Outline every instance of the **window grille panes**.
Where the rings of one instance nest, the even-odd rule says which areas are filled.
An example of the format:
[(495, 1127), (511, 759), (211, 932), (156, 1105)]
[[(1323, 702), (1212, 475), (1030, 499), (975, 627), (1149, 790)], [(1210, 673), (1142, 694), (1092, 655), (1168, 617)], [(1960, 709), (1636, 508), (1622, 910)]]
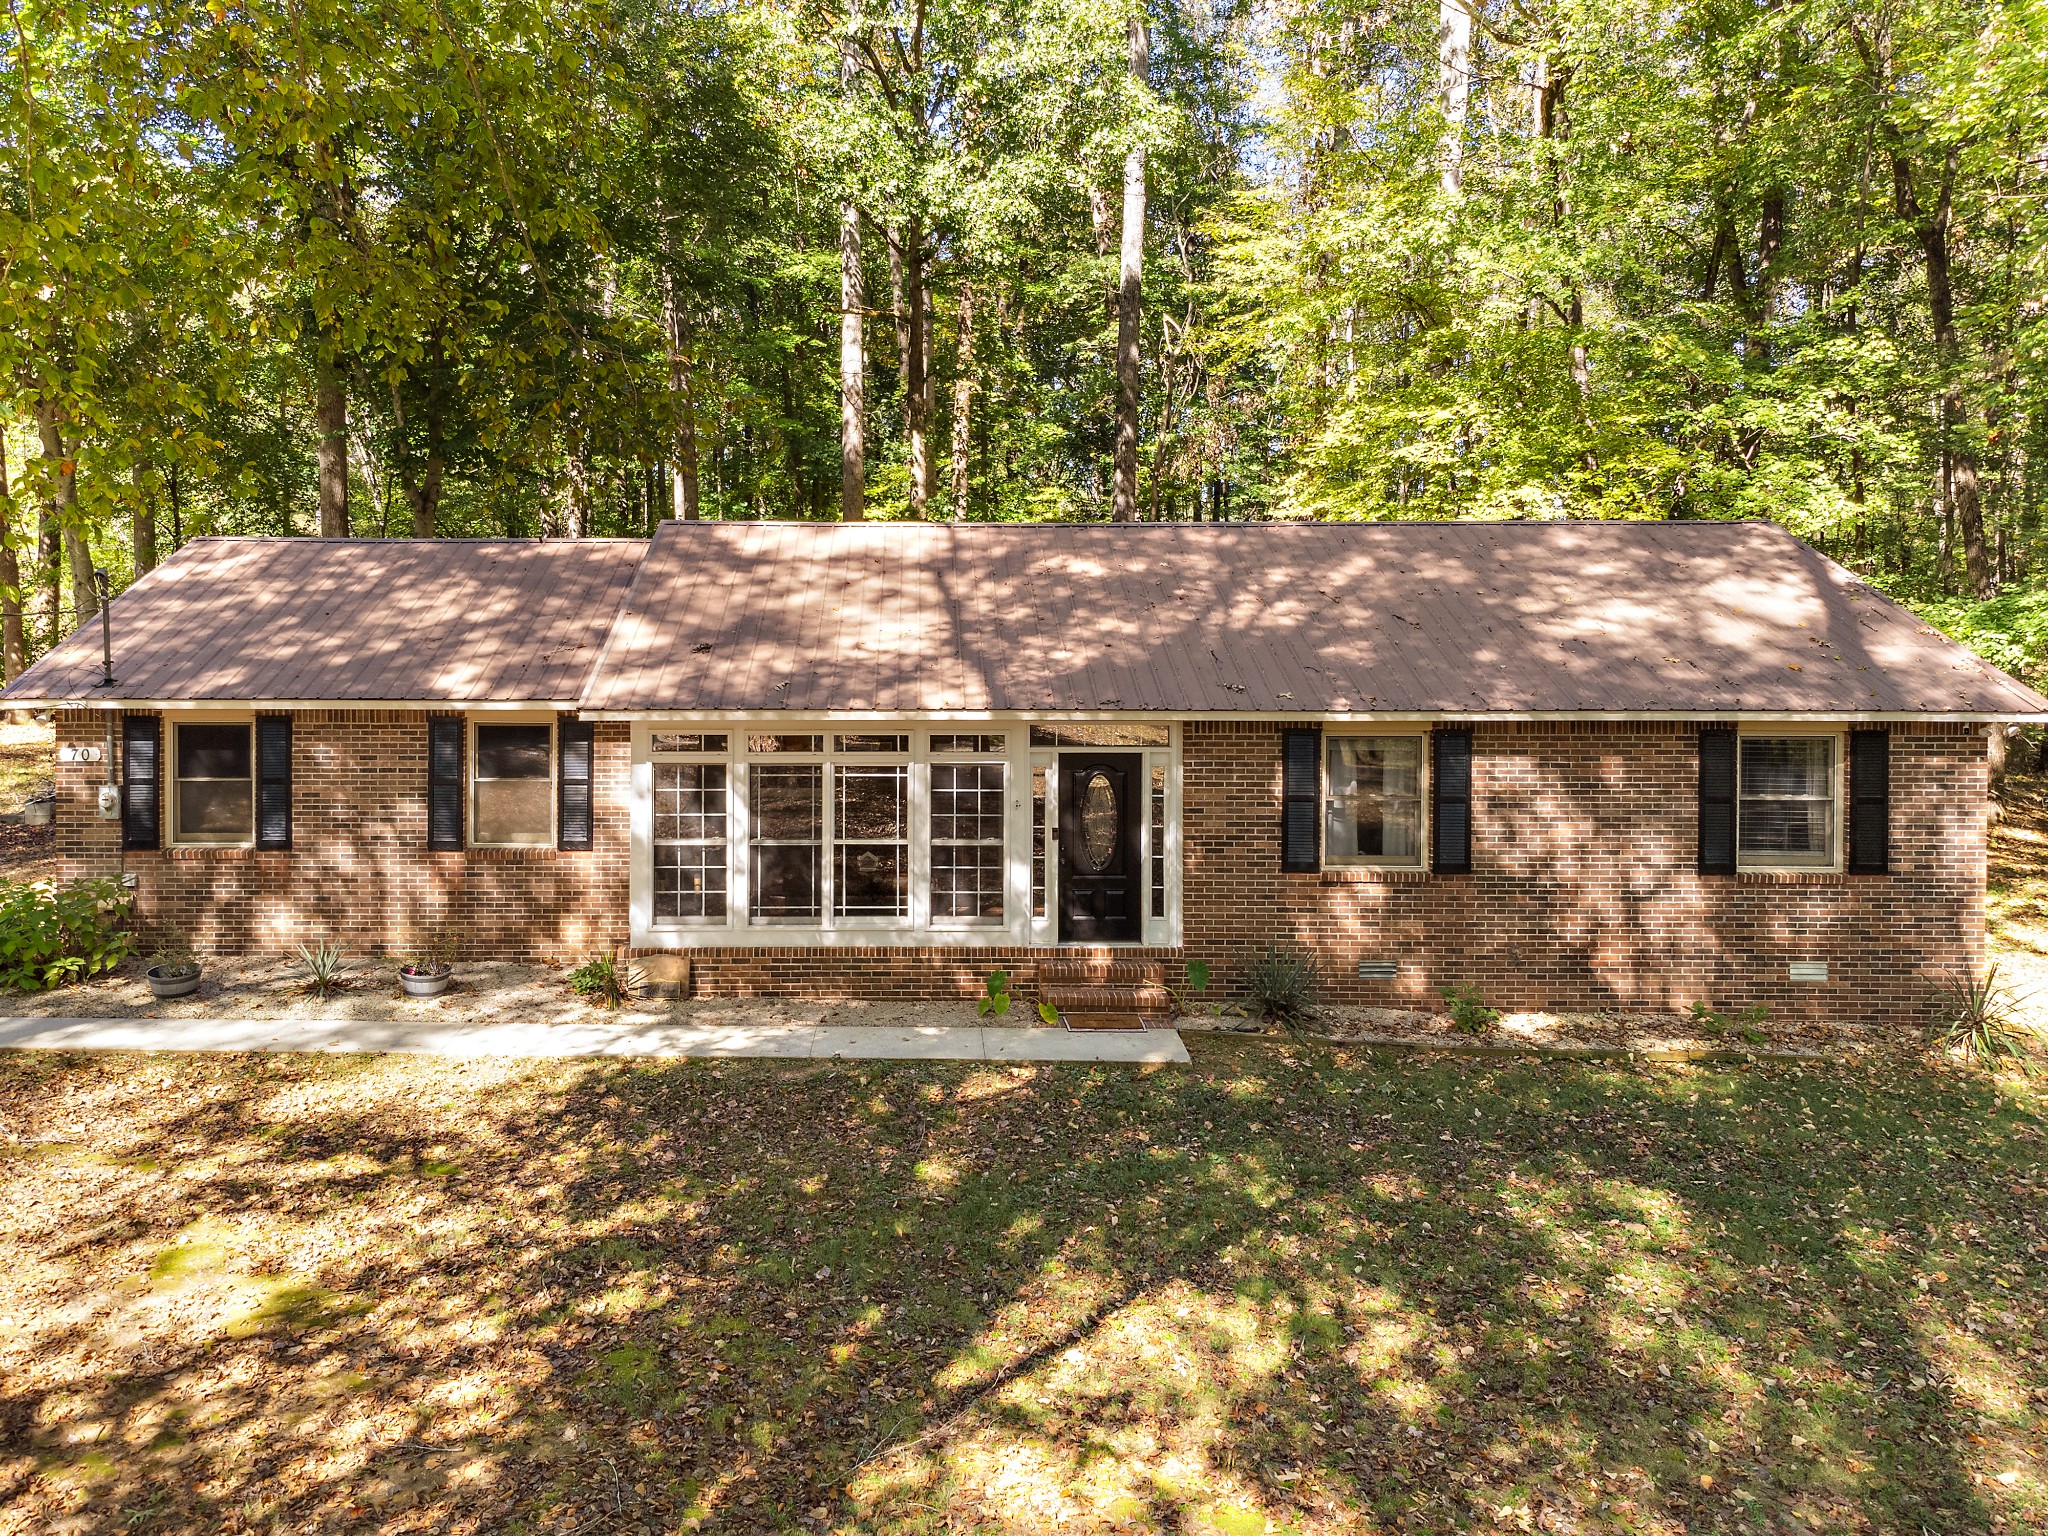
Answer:
[(1326, 742), (1325, 857), (1331, 860), (1367, 860), (1394, 863), (1420, 863), (1422, 813), (1421, 786), (1424, 739), (1418, 736), (1390, 737), (1329, 737)]
[(935, 734), (931, 739), (931, 751), (935, 754), (956, 754), (999, 755), (1007, 750), (1007, 737), (1001, 734)]
[(750, 912), (754, 919), (771, 922), (816, 921), (821, 915), (822, 792), (824, 771), (822, 765), (755, 765), (750, 768)]
[(1165, 852), (1166, 830), (1166, 771), (1164, 765), (1154, 765), (1151, 770), (1150, 805), (1150, 909), (1152, 917), (1163, 918), (1166, 914), (1166, 857)]
[(652, 750), (657, 753), (725, 753), (728, 745), (728, 736), (723, 733), (653, 733)]
[(1164, 747), (1170, 745), (1170, 728), (1164, 724), (1097, 724), (1080, 723), (1056, 726), (1031, 726), (1030, 741), (1033, 747), (1077, 747)]
[(834, 750), (841, 753), (854, 754), (903, 754), (909, 752), (909, 736), (901, 734), (841, 734), (834, 737)]
[(909, 910), (908, 769), (907, 765), (838, 765), (834, 767), (835, 801), (834, 915), (844, 917), (906, 916)]
[(1739, 773), (1738, 855), (1741, 861), (1760, 864), (1829, 865), (1834, 861), (1835, 793), (1835, 743), (1832, 737), (1744, 738), (1740, 742)]
[(1045, 917), (1047, 910), (1046, 880), (1048, 835), (1047, 816), (1047, 789), (1048, 769), (1042, 765), (1032, 769), (1032, 848), (1031, 909), (1033, 917)]
[(198, 842), (242, 842), (253, 838), (251, 775), (251, 726), (247, 724), (184, 724), (176, 727), (176, 840)]
[(813, 734), (752, 734), (747, 737), (747, 749), (750, 754), (789, 753), (822, 753), (824, 746), (824, 736)]
[(480, 725), (475, 728), (473, 778), (474, 805), (472, 842), (483, 844), (551, 844), (553, 840), (552, 728), (542, 725)]
[(931, 905), (933, 922), (1000, 924), (1004, 915), (1004, 765), (997, 763), (932, 765), (931, 770)]
[(657, 920), (724, 920), (728, 916), (727, 894), (727, 769), (717, 764), (659, 764), (654, 770), (654, 914)]

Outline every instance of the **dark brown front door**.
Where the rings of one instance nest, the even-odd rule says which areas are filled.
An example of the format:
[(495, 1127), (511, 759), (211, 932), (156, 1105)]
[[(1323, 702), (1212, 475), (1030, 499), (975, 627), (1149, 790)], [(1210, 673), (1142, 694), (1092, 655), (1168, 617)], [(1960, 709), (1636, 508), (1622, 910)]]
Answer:
[(1139, 754), (1063, 754), (1060, 759), (1059, 872), (1061, 942), (1109, 942), (1142, 940), (1139, 792), (1143, 775)]

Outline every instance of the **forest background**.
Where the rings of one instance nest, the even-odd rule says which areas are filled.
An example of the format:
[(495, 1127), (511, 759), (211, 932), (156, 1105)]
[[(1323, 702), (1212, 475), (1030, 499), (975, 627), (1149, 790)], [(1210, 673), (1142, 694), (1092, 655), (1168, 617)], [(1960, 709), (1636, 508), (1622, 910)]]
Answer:
[(0, 16), (0, 653), (8, 676), (96, 609), (95, 566), (118, 587), (200, 534), (645, 536), (661, 518), (1766, 518), (1784, 524), (2016, 673), (2048, 682), (2048, 0), (1272, 0), (859, 0), (853, 9), (798, 0), (7, 0)]

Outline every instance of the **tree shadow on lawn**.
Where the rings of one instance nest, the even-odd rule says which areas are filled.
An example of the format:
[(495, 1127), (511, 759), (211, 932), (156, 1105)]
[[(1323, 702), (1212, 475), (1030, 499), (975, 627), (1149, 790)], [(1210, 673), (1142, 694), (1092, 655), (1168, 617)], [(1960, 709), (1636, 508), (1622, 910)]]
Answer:
[(0, 1061), (0, 1102), (17, 1142), (1, 1168), (23, 1257), (5, 1311), (35, 1304), (0, 1394), (0, 1525), (97, 1530), (1040, 1530), (1114, 1524), (1130, 1529), (1985, 1530), (2042, 1518), (2042, 1489), (2022, 1443), (2040, 1432), (2039, 1104), (1977, 1076), (1926, 1071), (1625, 1071), (1585, 1066), (1482, 1068), (1207, 1041), (1195, 1069), (684, 1063), (526, 1066), (451, 1085), (452, 1067), (393, 1058), (85, 1058)]

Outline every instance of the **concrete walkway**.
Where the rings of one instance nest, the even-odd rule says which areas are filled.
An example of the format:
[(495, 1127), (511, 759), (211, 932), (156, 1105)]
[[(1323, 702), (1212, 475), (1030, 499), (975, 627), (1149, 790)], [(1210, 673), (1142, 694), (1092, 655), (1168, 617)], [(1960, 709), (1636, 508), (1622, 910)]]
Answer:
[(0, 1048), (45, 1049), (416, 1053), (451, 1056), (571, 1057), (758, 1057), (788, 1059), (958, 1060), (1127, 1063), (1187, 1063), (1189, 1054), (1176, 1031), (1075, 1032), (1054, 1028), (956, 1027), (837, 1027), (810, 1025), (480, 1024), (392, 1021), (21, 1018), (0, 1021)]

